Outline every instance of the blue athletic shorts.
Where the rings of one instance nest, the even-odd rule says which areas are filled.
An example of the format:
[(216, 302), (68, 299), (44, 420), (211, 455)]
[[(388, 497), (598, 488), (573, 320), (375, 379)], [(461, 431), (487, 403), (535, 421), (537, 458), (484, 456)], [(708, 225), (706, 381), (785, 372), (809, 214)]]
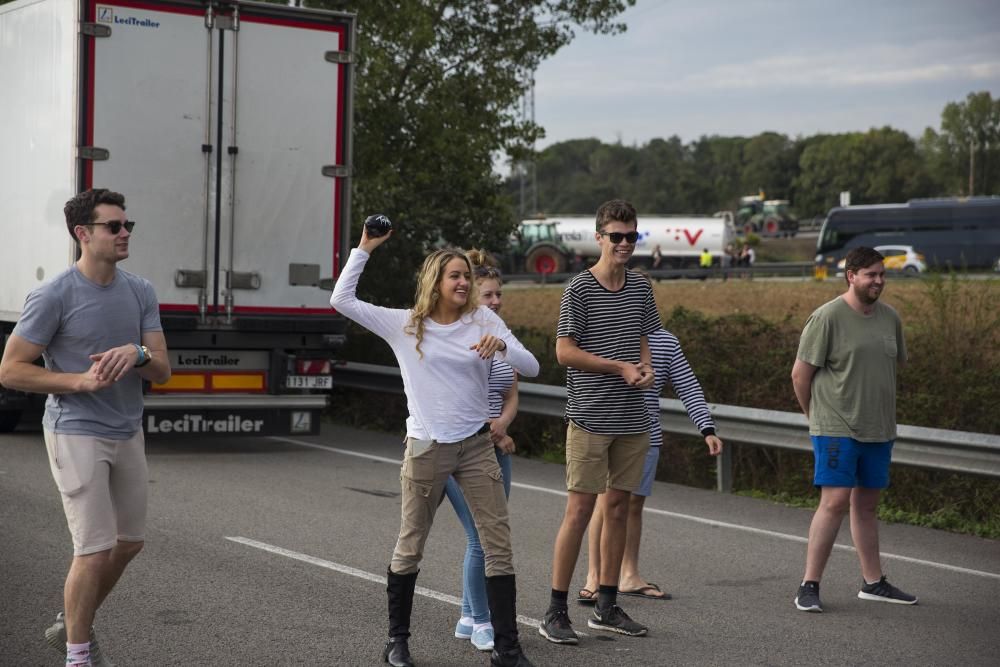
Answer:
[(860, 487), (878, 489), (887, 488), (889, 483), (889, 469), (893, 441), (871, 443), (858, 441), (849, 437), (821, 436), (811, 436), (815, 457), (814, 485), (818, 487), (826, 486), (839, 487)]
[(650, 446), (646, 455), (642, 477), (640, 484), (632, 493), (639, 496), (647, 497), (651, 495), (653, 482), (654, 483), (661, 446)]

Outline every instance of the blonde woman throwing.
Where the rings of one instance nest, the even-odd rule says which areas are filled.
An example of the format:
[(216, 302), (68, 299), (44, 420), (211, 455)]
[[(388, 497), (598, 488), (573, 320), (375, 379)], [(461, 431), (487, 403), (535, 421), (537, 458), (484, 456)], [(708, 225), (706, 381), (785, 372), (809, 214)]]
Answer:
[(488, 308), (478, 304), (471, 264), (459, 250), (438, 250), (426, 257), (419, 276), (414, 308), (408, 310), (379, 307), (356, 299), (356, 285), (370, 254), (392, 235), (370, 238), (364, 230), (359, 246), (351, 254), (331, 298), (332, 307), (387, 340), (400, 366), (408, 408), (406, 448), (401, 474), (401, 528), (387, 576), (389, 636), (382, 659), (394, 667), (414, 666), (408, 646), (409, 630), (415, 583), (424, 545), (449, 476), (456, 479), (470, 507), (485, 553), (486, 586), (495, 636), (491, 665), (518, 667), (532, 666), (520, 648), (516, 623), (515, 584), (506, 498), (490, 432), (488, 394), (489, 371), (495, 355), (526, 377), (538, 375), (538, 361), (515, 338), (500, 318)]

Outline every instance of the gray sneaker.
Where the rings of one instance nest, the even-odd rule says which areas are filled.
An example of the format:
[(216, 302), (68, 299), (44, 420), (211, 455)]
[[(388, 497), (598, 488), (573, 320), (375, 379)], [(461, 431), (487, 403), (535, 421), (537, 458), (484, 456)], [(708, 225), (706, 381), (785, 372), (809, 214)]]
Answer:
[(539, 634), (551, 642), (559, 644), (577, 644), (579, 640), (577, 634), (573, 631), (567, 610), (559, 609), (548, 611), (543, 618), (542, 624), (539, 627)]
[[(65, 656), (66, 652), (67, 637), (64, 612), (59, 612), (53, 625), (46, 629), (44, 635), (48, 644)], [(114, 667), (113, 663), (103, 654), (97, 639), (95, 630), (91, 626), (90, 637), (90, 655), (92, 667)]]
[(883, 575), (878, 582), (871, 584), (863, 583), (862, 587), (858, 594), (858, 598), (865, 600), (887, 602), (897, 604), (913, 605), (918, 601), (917, 597), (904, 592), (889, 583)]
[(801, 611), (821, 613), (823, 611), (819, 596), (819, 582), (813, 581), (808, 581), (800, 584), (794, 601), (796, 608)]
[(597, 630), (602, 630), (630, 636), (642, 636), (647, 634), (647, 627), (631, 619), (618, 605), (615, 604), (604, 610), (595, 607), (592, 615), (588, 620), (588, 627)]

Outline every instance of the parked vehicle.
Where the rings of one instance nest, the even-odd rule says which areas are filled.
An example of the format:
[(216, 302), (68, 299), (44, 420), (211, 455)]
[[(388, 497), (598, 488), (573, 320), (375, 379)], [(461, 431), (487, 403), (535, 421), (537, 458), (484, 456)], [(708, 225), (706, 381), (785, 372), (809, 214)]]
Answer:
[[(528, 273), (559, 273), (571, 269), (580, 269), (600, 258), (600, 250), (595, 235), (595, 222), (593, 216), (563, 215), (522, 221), (518, 229), (511, 237), (508, 270), (516, 273), (521, 265)], [(661, 259), (656, 269), (697, 268), (699, 255), (707, 247), (718, 264), (727, 246), (735, 241), (735, 232), (730, 215), (656, 217), (639, 214), (637, 228), (640, 234), (632, 260), (633, 267), (653, 268), (655, 251), (658, 246)], [(522, 264), (517, 258), (524, 258)]]
[(904, 204), (865, 205), (833, 208), (828, 214), (819, 235), (815, 261), (818, 266), (835, 267), (852, 247), (908, 246), (919, 249), (928, 268), (989, 268), (1000, 253), (1000, 196), (942, 199), (912, 200)]
[[(348, 247), (352, 98), (351, 52), (355, 43), (354, 15), (232, 0), (213, 2), (189, 0), (20, 0), (0, 7), (0, 35), (17, 39), (0, 39), (0, 90), (4, 90), (4, 122), (0, 124), (0, 176), (7, 194), (0, 199), (0, 266), (0, 341), (13, 330), (28, 292), (73, 263), (75, 247), (64, 222), (62, 206), (74, 193), (96, 186), (122, 192), (136, 224), (130, 258), (120, 266), (153, 282), (174, 371), (169, 383), (148, 387), (144, 425), (147, 431), (216, 434), (315, 433), (332, 384), (330, 358), (344, 339), (345, 319), (328, 308), (329, 293)], [(11, 430), (37, 397), (0, 389), (0, 430)]]
[(773, 237), (793, 237), (798, 233), (799, 227), (798, 219), (791, 213), (789, 200), (765, 200), (763, 193), (759, 195), (752, 195), (741, 197), (735, 219), (736, 227), (748, 235), (752, 233), (762, 236)]
[[(912, 275), (917, 275), (926, 271), (927, 267), (925, 261), (924, 255), (916, 252), (912, 246), (876, 246), (874, 249), (885, 257), (883, 264), (886, 271), (897, 271)], [(841, 259), (838, 263), (838, 274), (843, 273), (846, 259)]]

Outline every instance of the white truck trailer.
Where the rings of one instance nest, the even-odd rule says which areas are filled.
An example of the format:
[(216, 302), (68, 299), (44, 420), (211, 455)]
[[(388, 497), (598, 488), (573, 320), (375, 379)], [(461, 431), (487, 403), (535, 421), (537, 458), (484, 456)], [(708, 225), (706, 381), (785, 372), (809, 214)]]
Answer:
[[(707, 216), (646, 216), (639, 214), (637, 229), (640, 235), (634, 252), (632, 267), (652, 268), (654, 249), (659, 246), (662, 260), (658, 268), (664, 269), (697, 267), (700, 254), (707, 248), (718, 265), (727, 246), (733, 242), (736, 236), (731, 215)], [(564, 215), (523, 220), (510, 243), (521, 260), (524, 270), (529, 273), (561, 273), (571, 268), (578, 256), (585, 263), (595, 261), (601, 254), (595, 236), (595, 220), (593, 216)], [(515, 273), (521, 270), (511, 267)]]
[[(316, 433), (331, 385), (331, 358), (344, 337), (345, 320), (328, 307), (329, 292), (348, 248), (354, 15), (234, 0), (22, 0), (0, 6), (0, 181), (4, 186), (0, 204), (0, 341), (11, 333), (30, 290), (69, 267), (77, 255), (61, 207), (76, 192), (100, 186), (125, 194), (129, 219), (136, 220), (129, 257), (121, 266), (152, 281), (158, 296), (174, 376), (166, 384), (147, 387), (144, 426), (149, 433), (178, 432), (206, 435)], [(0, 388), (0, 430), (13, 430), (24, 410), (37, 406), (37, 398)]]

